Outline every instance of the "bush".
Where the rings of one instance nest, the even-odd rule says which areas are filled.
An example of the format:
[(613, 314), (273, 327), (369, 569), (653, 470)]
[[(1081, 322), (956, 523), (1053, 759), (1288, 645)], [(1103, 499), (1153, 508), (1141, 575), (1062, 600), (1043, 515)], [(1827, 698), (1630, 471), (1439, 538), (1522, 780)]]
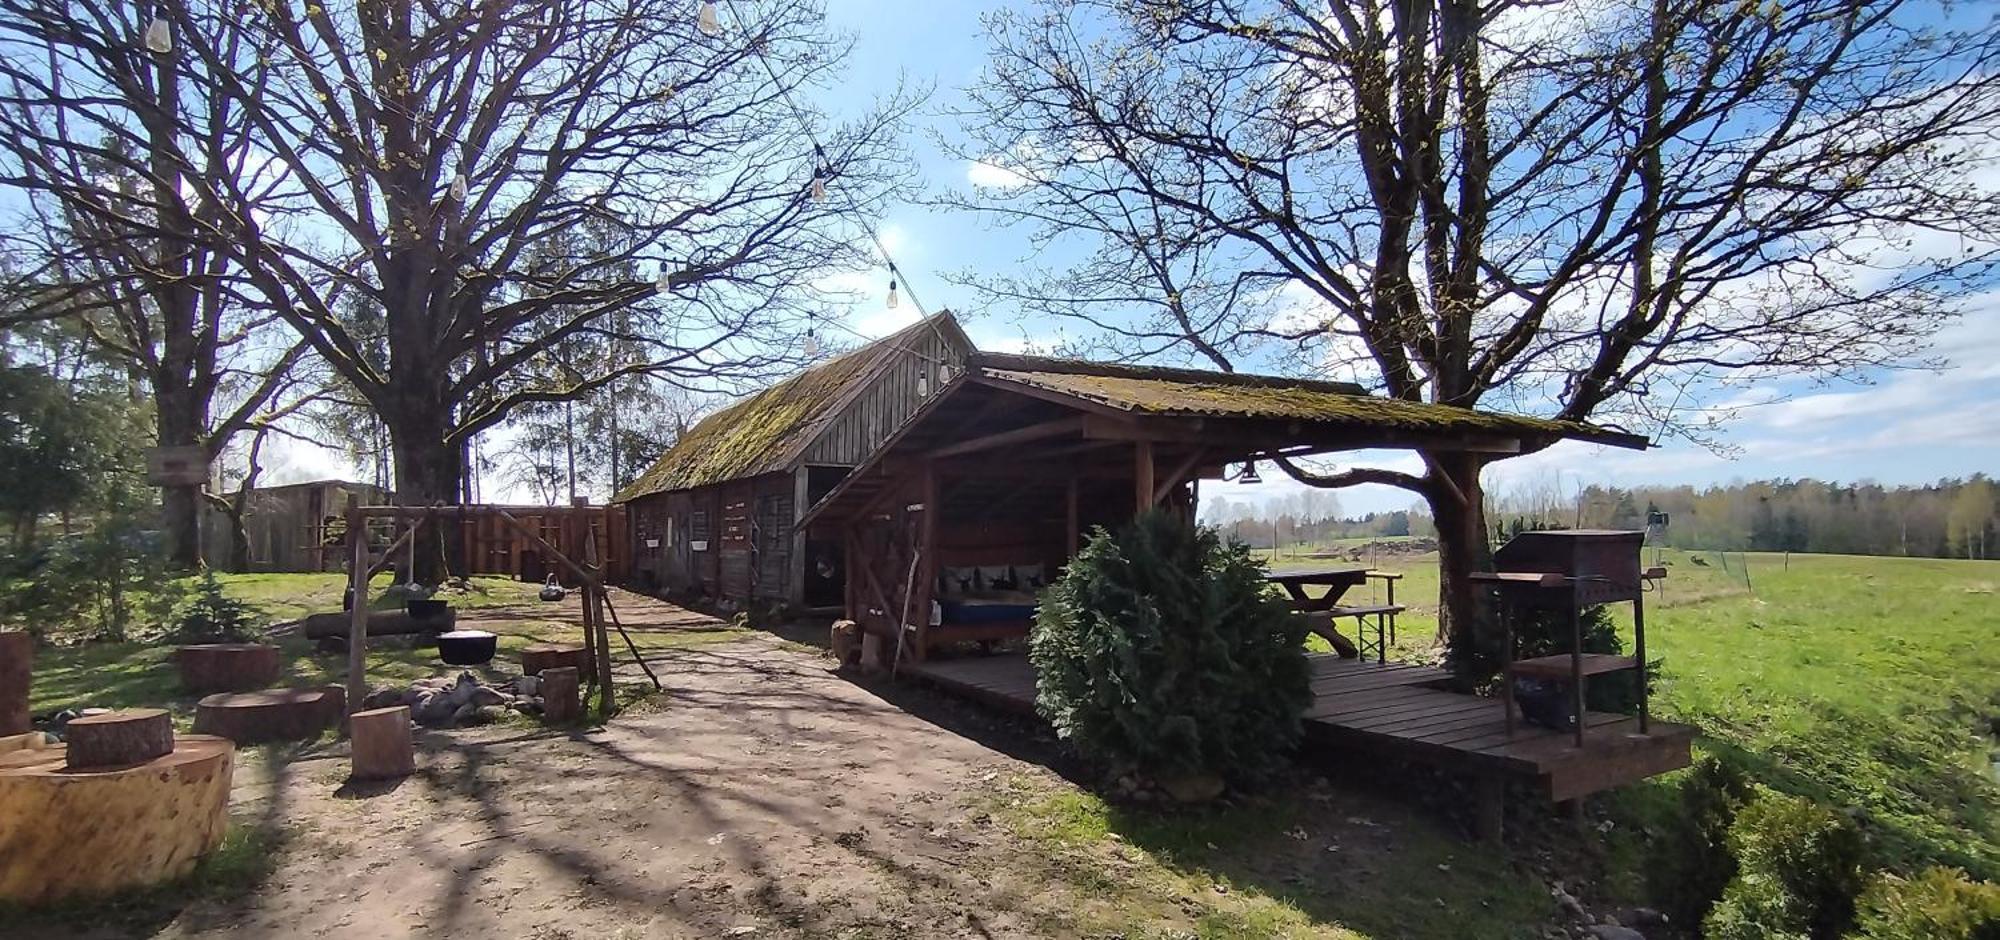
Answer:
[(1738, 869), (1704, 924), (1704, 935), (1712, 940), (1760, 940), (1764, 938), (1805, 938), (1829, 940), (1840, 937), (1853, 921), (1855, 896), (1861, 888), (1864, 845), (1859, 831), (1846, 817), (1814, 801), (1763, 789), (1738, 813), (1727, 839)]
[(204, 570), (191, 598), (177, 611), (174, 622), (168, 633), (168, 640), (181, 643), (210, 642), (246, 642), (258, 638), (257, 613), (249, 605), (227, 595), (211, 570)]
[(1932, 866), (1909, 880), (1885, 873), (1876, 878), (1859, 900), (1857, 937), (1867, 940), (2000, 940), (2000, 885), (1973, 881), (1961, 870)]
[(46, 540), (33, 550), (0, 561), (0, 626), (11, 625), (30, 631), (38, 640), (91, 639), (123, 642), (137, 630), (157, 630), (169, 617), (176, 597), (167, 567), (152, 537), (134, 516), (113, 513), (98, 520), (88, 532)]
[(1699, 924), (1721, 897), (1738, 870), (1727, 838), (1739, 812), (1751, 795), (1751, 786), (1738, 769), (1712, 756), (1705, 756), (1679, 781), (1677, 812), (1663, 825), (1656, 863), (1648, 868), (1649, 893), (1675, 923)]
[(1167, 513), (1150, 511), (1114, 535), (1097, 528), (1060, 579), (1043, 592), (1030, 654), (1038, 674), (1037, 710), (1087, 758), (1156, 780), (1212, 775), (1240, 784), (1252, 782), (1276, 769), (1301, 738), (1301, 713), (1311, 698), (1303, 619), (1265, 589), (1264, 570), (1239, 543), (1224, 543), (1214, 530), (1194, 527)]

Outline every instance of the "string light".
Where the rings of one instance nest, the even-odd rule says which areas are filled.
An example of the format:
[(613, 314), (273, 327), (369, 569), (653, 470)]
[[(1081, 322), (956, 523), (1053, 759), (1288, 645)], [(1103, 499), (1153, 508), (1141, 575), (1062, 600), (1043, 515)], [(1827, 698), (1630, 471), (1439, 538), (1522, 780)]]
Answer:
[(827, 189), (824, 175), (820, 170), (816, 169), (811, 181), (810, 195), (813, 202), (824, 202), (827, 197)]
[(822, 350), (821, 344), (816, 334), (816, 327), (808, 327), (804, 343), (804, 352), (807, 358), (815, 358), (820, 357)]
[(153, 53), (164, 55), (172, 52), (173, 40), (169, 24), (164, 18), (155, 18), (146, 26), (143, 39), (145, 47)]
[(672, 287), (672, 283), (670, 273), (666, 265), (662, 264), (659, 269), (655, 284), (655, 292), (661, 294), (668, 293)]
[(892, 273), (886, 304), (886, 308), (892, 310), (899, 308), (899, 299), (897, 282)]
[(461, 171), (452, 180), (448, 190), (450, 199), (455, 202), (462, 203), (466, 201), (469, 193), (469, 181), (465, 173)]
[(722, 29), (719, 20), (717, 0), (702, 0), (699, 7), (698, 18), (698, 28), (705, 36), (714, 37), (721, 35)]

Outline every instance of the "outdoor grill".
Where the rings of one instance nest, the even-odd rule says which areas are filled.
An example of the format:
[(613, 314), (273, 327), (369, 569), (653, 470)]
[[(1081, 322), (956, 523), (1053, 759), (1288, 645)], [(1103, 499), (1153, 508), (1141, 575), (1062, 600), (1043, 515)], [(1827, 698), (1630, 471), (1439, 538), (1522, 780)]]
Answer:
[[(1494, 552), (1495, 572), (1474, 574), (1474, 580), (1494, 588), (1501, 599), (1503, 632), (1502, 691), (1509, 735), (1514, 731), (1517, 681), (1523, 685), (1524, 705), (1532, 705), (1530, 717), (1540, 723), (1560, 726), (1566, 721), (1581, 748), (1588, 720), (1585, 704), (1585, 687), (1589, 676), (1632, 670), (1639, 673), (1638, 729), (1644, 735), (1649, 727), (1645, 694), (1645, 639), (1643, 599), (1645, 581), (1663, 577), (1664, 571), (1640, 569), (1644, 532), (1616, 530), (1558, 530), (1521, 533)], [(1514, 616), (1521, 609), (1562, 610), (1568, 614), (1571, 636), (1568, 652), (1514, 660)], [(1633, 603), (1634, 647), (1631, 656), (1584, 652), (1581, 610), (1618, 601)], [(1567, 686), (1554, 696), (1543, 692)], [(1568, 699), (1567, 710), (1559, 703), (1562, 696)]]
[[(1507, 601), (1545, 607), (1584, 607), (1638, 599), (1641, 589), (1640, 553), (1644, 532), (1613, 530), (1559, 530), (1527, 532), (1518, 535), (1494, 552), (1494, 566), (1504, 579), (1498, 582)], [(1539, 575), (1535, 578), (1505, 577), (1511, 575)]]

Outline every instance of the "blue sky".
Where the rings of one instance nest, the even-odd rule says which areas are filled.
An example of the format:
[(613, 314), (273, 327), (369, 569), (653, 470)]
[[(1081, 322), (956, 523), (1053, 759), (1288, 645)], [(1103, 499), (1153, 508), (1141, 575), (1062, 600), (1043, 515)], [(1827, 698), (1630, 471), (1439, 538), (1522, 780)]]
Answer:
[[(1884, 371), (1864, 383), (1777, 382), (1727, 390), (1703, 405), (1742, 405), (1719, 438), (1729, 453), (1677, 442), (1643, 453), (1568, 444), (1499, 464), (1489, 472), (1488, 489), (1496, 493), (1557, 480), (1564, 491), (1583, 484), (1721, 483), (1736, 479), (1809, 476), (1832, 480), (1907, 483), (2000, 469), (2000, 292), (1974, 303), (1965, 319), (1941, 335), (1935, 349), (1953, 364), (1945, 371)], [(828, 0), (831, 24), (856, 39), (845, 82), (819, 93), (813, 104), (835, 115), (858, 112), (902, 81), (935, 86), (907, 141), (926, 187), (967, 188), (972, 166), (946, 156), (934, 136), (956, 137), (956, 124), (945, 115), (980, 71), (986, 52), (980, 16), (1002, 3), (953, 0)], [(878, 232), (903, 271), (903, 283), (930, 309), (970, 310), (971, 292), (947, 282), (942, 273), (970, 269), (1005, 270), (1027, 251), (1026, 239), (974, 217), (906, 204), (889, 211)], [(889, 279), (886, 270), (831, 278), (858, 298), (844, 322), (849, 333), (877, 337), (915, 320), (914, 304), (887, 311), (881, 301)], [(998, 310), (965, 318), (967, 329), (982, 347), (1003, 350), (1057, 339)], [(1341, 506), (1349, 513), (1407, 508), (1415, 498), (1397, 489), (1370, 487), (1341, 491)], [(1223, 489), (1230, 499), (1262, 501), (1298, 486), (1278, 473), (1266, 473), (1263, 485)], [(1404, 453), (1363, 453), (1349, 462), (1419, 470), (1417, 458)], [(300, 475), (332, 471), (328, 455), (301, 455)], [(487, 493), (488, 498), (525, 498), (523, 493)]]
[[(1722, 483), (1735, 479), (1806, 476), (1845, 481), (1915, 482), (2000, 470), (2000, 292), (1975, 301), (1964, 319), (1940, 336), (1934, 350), (1952, 363), (1945, 371), (1883, 371), (1864, 383), (1773, 382), (1729, 390), (1707, 404), (1741, 404), (1719, 438), (1730, 454), (1676, 441), (1644, 453), (1589, 446), (1567, 446), (1503, 462), (1490, 471), (1488, 486), (1495, 492), (1560, 476), (1565, 491), (1579, 484)], [(901, 76), (936, 88), (910, 144), (929, 187), (968, 187), (969, 166), (942, 153), (929, 134), (955, 135), (952, 119), (941, 116), (977, 76), (986, 54), (980, 15), (1003, 4), (963, 2), (831, 1), (827, 12), (834, 25), (857, 36), (850, 80), (819, 103), (834, 112), (863, 107), (869, 98), (893, 87)], [(1026, 248), (1022, 239), (981, 221), (924, 207), (904, 207), (889, 213), (883, 229), (905, 279), (929, 308), (968, 309), (970, 294), (946, 282), (939, 273), (970, 268), (1001, 269), (1015, 262)], [(981, 346), (1000, 347), (1051, 339), (999, 310), (968, 320), (968, 330)], [(1414, 497), (1394, 489), (1375, 487), (1342, 491), (1340, 499), (1346, 512), (1406, 508)], [(861, 303), (850, 324), (876, 336), (915, 317), (908, 304), (891, 313), (872, 300)], [(1264, 500), (1297, 485), (1268, 472), (1263, 485), (1225, 489), (1231, 499)], [(1417, 458), (1403, 453), (1356, 454), (1354, 462), (1419, 470)]]

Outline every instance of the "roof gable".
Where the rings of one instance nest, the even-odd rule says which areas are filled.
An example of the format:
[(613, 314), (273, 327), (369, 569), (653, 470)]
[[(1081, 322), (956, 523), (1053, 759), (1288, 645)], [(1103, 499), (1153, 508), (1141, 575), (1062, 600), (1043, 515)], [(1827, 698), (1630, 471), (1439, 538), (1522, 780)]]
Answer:
[(691, 488), (791, 469), (822, 429), (872, 379), (894, 363), (911, 339), (937, 329), (966, 350), (972, 347), (950, 312), (940, 312), (896, 333), (843, 354), (783, 380), (765, 390), (712, 412), (687, 431), (639, 478), (612, 497), (616, 503), (658, 493)]

